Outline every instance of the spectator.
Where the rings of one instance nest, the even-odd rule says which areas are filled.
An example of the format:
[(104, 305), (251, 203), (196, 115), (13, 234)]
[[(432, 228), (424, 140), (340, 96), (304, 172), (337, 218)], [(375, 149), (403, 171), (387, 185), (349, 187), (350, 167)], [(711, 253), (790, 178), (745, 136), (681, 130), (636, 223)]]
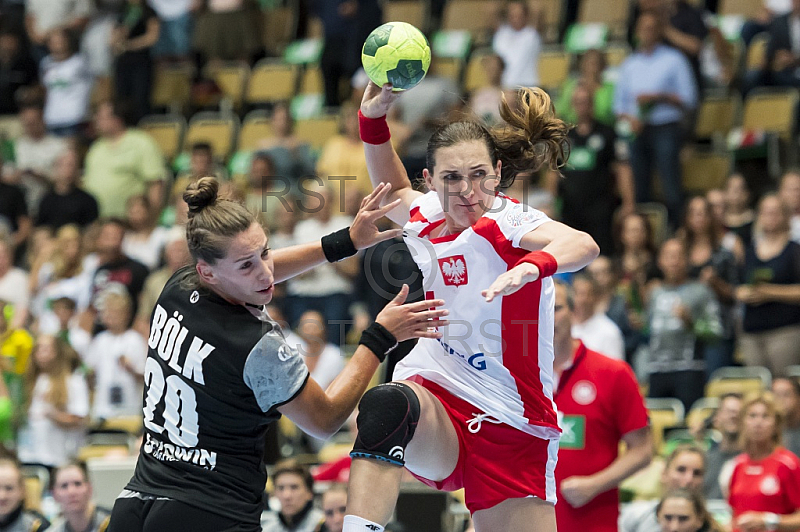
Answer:
[(95, 383), (92, 417), (95, 421), (119, 416), (137, 416), (141, 411), (142, 384), (147, 351), (146, 340), (138, 333), (128, 327), (131, 320), (132, 304), (129, 296), (112, 293), (104, 298), (100, 321), (106, 329), (95, 336), (89, 347), (85, 362), (94, 375)]
[(89, 390), (83, 374), (77, 370), (79, 363), (77, 355), (68, 345), (52, 336), (39, 335), (25, 375), (26, 403), (24, 408), (27, 418), (26, 426), (20, 430), (18, 452), (20, 460), (27, 463), (38, 463), (50, 467), (57, 467), (73, 457), (84, 443), (86, 420), (89, 413)]
[(317, 311), (311, 310), (303, 313), (300, 317), (296, 330), (303, 343), (297, 348), (309, 369), (311, 376), (325, 390), (344, 367), (344, 360), (342, 352), (338, 346), (328, 343), (327, 326), (323, 315)]
[(19, 110), (17, 94), (20, 88), (34, 85), (38, 78), (38, 64), (23, 49), (20, 35), (7, 29), (1, 29), (0, 34), (0, 115), (16, 114)]
[[(625, 362), (612, 360), (588, 348), (570, 333), (573, 311), (578, 310), (577, 297), (573, 299), (566, 284), (557, 283), (555, 288), (554, 349), (554, 369), (557, 376), (558, 387), (554, 394), (562, 429), (556, 480), (559, 502), (556, 506), (556, 517), (559, 531), (578, 532), (590, 529), (599, 532), (617, 530), (619, 503), (618, 485), (626, 478), (647, 465), (651, 458), (653, 445), (645, 406), (634, 374)], [(619, 456), (620, 442), (625, 442), (628, 451)]]
[(46, 193), (52, 181), (52, 176), (57, 160), (66, 149), (67, 145), (63, 139), (47, 133), (47, 129), (43, 119), (43, 108), (37, 104), (26, 104), (20, 108), (19, 117), (23, 131), (22, 135), (14, 141), (14, 161), (16, 174), (13, 181), (20, 183), (25, 191), (28, 210), (34, 218), (37, 214), (41, 199)]
[(150, 5), (156, 13), (160, 21), (159, 40), (151, 49), (154, 57), (165, 60), (176, 61), (188, 59), (191, 51), (191, 42), (193, 22), (193, 13), (196, 9), (198, 3), (193, 0), (149, 0)]
[(334, 212), (344, 214), (344, 208), (340, 204), (344, 200), (344, 196), (341, 192), (354, 187), (358, 189), (365, 195), (371, 192), (372, 188), (363, 147), (359, 134), (359, 127), (357, 111), (351, 103), (342, 105), (340, 115), (341, 127), (340, 134), (333, 137), (325, 142), (317, 162), (317, 175), (327, 182), (328, 186), (339, 192), (335, 196)]
[(594, 279), (587, 275), (580, 274), (573, 277), (574, 297), (574, 308), (572, 313), (572, 336), (585, 344), (586, 348), (614, 359), (625, 360), (625, 347), (623, 335), (619, 327), (603, 312), (597, 310), (598, 288)]
[(656, 513), (661, 532), (723, 532), (724, 530), (714, 519), (706, 508), (702, 495), (696, 491), (682, 490), (668, 492), (662, 497), (656, 508)]
[(157, 226), (157, 213), (150, 204), (147, 195), (136, 195), (129, 198), (127, 202), (127, 220), (128, 227), (123, 240), (123, 251), (127, 256), (140, 262), (151, 271), (159, 268), (163, 249), (170, 237), (170, 230), (164, 227)]
[(703, 88), (703, 80), (700, 67), (700, 59), (704, 43), (709, 33), (708, 29), (704, 21), (702, 11), (685, 0), (665, 0), (663, 5), (665, 18), (664, 25), (664, 36), (665, 42), (682, 52), (691, 65), (695, 77), (696, 87)]
[(57, 327), (52, 331), (39, 331), (45, 334), (51, 334), (67, 344), (76, 351), (82, 360), (85, 359), (92, 338), (89, 333), (78, 325), (76, 318), (76, 305), (75, 301), (67, 297), (61, 297), (51, 302), (52, 310), (57, 319)]
[(776, 18), (787, 14), (791, 12), (791, 0), (763, 0), (762, 4), (756, 12), (755, 16), (744, 23), (741, 29), (741, 37), (744, 43), (748, 48), (753, 38), (760, 33), (768, 31), (772, 23)]
[(287, 460), (276, 464), (272, 477), (275, 495), (280, 503), (280, 512), (265, 512), (262, 516), (262, 532), (313, 532), (323, 518), (322, 512), (314, 507), (313, 501), (314, 495), (314, 480), (306, 468), (291, 460)]
[(740, 441), (744, 452), (736, 459), (730, 483), (729, 503), (733, 513), (732, 526), (734, 532), (742, 532), (754, 530), (795, 530), (800, 528), (800, 459), (780, 445), (783, 419), (777, 408), (771, 393), (765, 392), (754, 396), (745, 402), (742, 409)]
[(601, 312), (607, 315), (619, 328), (623, 335), (625, 346), (625, 360), (631, 361), (633, 354), (642, 342), (642, 335), (632, 327), (628, 316), (628, 307), (625, 299), (618, 289), (619, 275), (616, 264), (606, 256), (601, 255), (586, 268), (588, 273), (594, 281), (597, 289), (597, 297), (596, 312)]
[(56, 30), (65, 30), (80, 34), (88, 22), (93, 9), (90, 0), (25, 0), (25, 22), (28, 38), (33, 47), (32, 53), (36, 60), (40, 60), (44, 57), (49, 38)]
[(577, 123), (578, 117), (573, 102), (573, 94), (579, 86), (585, 87), (589, 92), (593, 101), (592, 116), (594, 120), (608, 126), (613, 126), (615, 119), (613, 108), (614, 84), (605, 80), (603, 75), (607, 66), (605, 55), (601, 50), (592, 49), (583, 53), (580, 58), (577, 75), (571, 77), (564, 83), (559, 91), (559, 96), (555, 103), (559, 116), (564, 120), (570, 123)]
[(0, 235), (10, 236), (10, 241), (12, 248), (12, 262), (13, 260), (13, 251), (18, 246), (22, 246), (30, 235), (32, 227), (32, 221), (28, 214), (27, 206), (23, 191), (21, 188), (15, 185), (6, 183), (2, 180), (3, 168), (3, 160), (0, 156)]
[[(703, 485), (705, 466), (705, 457), (702, 449), (693, 445), (683, 444), (675, 448), (667, 459), (661, 477), (661, 484), (664, 492), (670, 492), (674, 490), (681, 489), (699, 493)], [(658, 521), (657, 514), (658, 500), (651, 500), (647, 501), (638, 501), (630, 504), (623, 508), (620, 516), (619, 527), (620, 532), (651, 532), (658, 529)]]
[[(207, 176), (212, 176), (217, 178), (220, 182), (224, 182), (228, 181), (228, 175), (225, 168), (215, 163), (212, 146), (206, 142), (196, 142), (191, 147), (188, 171), (181, 172), (178, 177), (178, 180), (195, 180)], [(184, 190), (188, 182), (185, 183), (180, 190)]]
[(748, 183), (741, 174), (735, 173), (728, 177), (725, 188), (725, 211), (724, 224), (727, 229), (738, 236), (745, 248), (750, 247), (753, 237), (753, 228), (755, 217), (755, 212), (750, 205), (751, 197), (751, 192)]
[(254, 15), (245, 0), (206, 0), (205, 4), (206, 10), (199, 14), (193, 37), (193, 48), (201, 53), (205, 60), (234, 60), (250, 62), (260, 46)]
[(618, 120), (629, 123), (633, 135), (630, 145), (630, 156), (636, 187), (636, 202), (652, 201), (651, 188), (653, 164), (658, 171), (671, 224), (678, 225), (683, 196), (679, 155), (684, 135), (682, 124), (687, 112), (695, 108), (697, 101), (697, 91), (690, 66), (681, 53), (661, 43), (663, 32), (662, 23), (656, 14), (644, 11), (636, 22), (637, 51), (626, 58), (620, 69), (614, 97), (614, 110)]
[(478, 89), (470, 96), (469, 107), (474, 114), (481, 119), (488, 128), (501, 123), (502, 119), (499, 112), (503, 94), (502, 78), (505, 67), (505, 63), (499, 55), (492, 53), (481, 56), (481, 64), (484, 72), (487, 85)]
[(258, 151), (264, 151), (272, 160), (274, 166), (272, 174), (282, 180), (287, 180), (293, 183), (300, 178), (311, 174), (314, 169), (313, 159), (310, 145), (297, 137), (294, 133), (294, 121), (287, 103), (281, 102), (274, 106), (271, 118), (271, 126), (272, 136), (262, 139), (258, 146)]
[(705, 345), (703, 357), (705, 361), (707, 378), (718, 368), (732, 365), (735, 343), (736, 318), (735, 313), (735, 288), (739, 280), (739, 273), (734, 255), (722, 247), (720, 238), (721, 230), (716, 225), (711, 206), (704, 196), (694, 196), (687, 204), (685, 219), (679, 233), (687, 252), (689, 270), (688, 275), (690, 279), (702, 282), (711, 290), (719, 303), (722, 328), (722, 334), (719, 340)]
[(107, 219), (102, 223), (97, 240), (97, 246), (98, 266), (94, 274), (92, 284), (92, 303), (94, 310), (102, 312), (102, 299), (106, 293), (115, 291), (120, 293), (126, 290), (133, 303), (131, 318), (136, 315), (138, 299), (148, 273), (147, 267), (124, 254), (122, 247), (126, 226), (123, 221), (116, 219)]
[(347, 494), (347, 488), (343, 485), (332, 485), (323, 493), (321, 503), (324, 520), (322, 524), (317, 528), (316, 532), (342, 532), (343, 528), (343, 521), (346, 514)]
[(0, 526), (9, 531), (32, 532), (40, 532), (48, 529), (50, 525), (47, 519), (36, 511), (25, 509), (25, 484), (21, 466), (16, 460), (4, 456), (0, 461), (0, 489), (3, 493), (0, 503)]
[(26, 323), (30, 301), (29, 282), (28, 274), (23, 270), (13, 266), (13, 249), (7, 239), (0, 237), (0, 299), (13, 306), (16, 317), (14, 321), (15, 328)]
[(648, 358), (646, 366), (650, 384), (649, 397), (674, 397), (680, 399), (687, 412), (696, 400), (703, 396), (705, 380), (703, 353), (703, 344), (718, 339), (722, 331), (719, 306), (711, 290), (704, 284), (690, 280), (688, 276), (686, 248), (679, 239), (670, 239), (663, 244), (659, 254), (659, 266), (664, 276), (663, 283), (653, 289), (648, 300), (648, 308), (650, 339)]
[[(352, 279), (356, 276), (359, 259), (355, 256), (336, 263), (323, 264), (289, 281), (287, 285), (287, 315), (291, 324), (298, 323), (300, 315), (307, 310), (311, 309), (320, 311), (330, 325), (328, 329), (328, 341), (340, 347), (345, 337), (343, 329), (350, 318), (348, 309), (352, 292)], [(312, 192), (303, 199), (306, 211), (310, 217), (298, 223), (294, 231), (294, 237), (297, 243), (301, 243), (314, 241), (331, 232), (347, 227), (353, 219), (335, 212), (337, 202), (333, 190), (323, 185), (307, 188)]]
[(150, 204), (159, 208), (162, 206), (165, 169), (163, 157), (155, 141), (146, 132), (128, 128), (130, 118), (123, 105), (118, 103), (104, 102), (98, 106), (95, 116), (95, 127), (100, 136), (92, 145), (86, 157), (84, 183), (87, 191), (98, 200), (101, 216), (123, 216), (127, 200), (133, 195), (147, 193)]
[(134, 110), (132, 119), (136, 122), (150, 111), (150, 98), (153, 76), (152, 70), (151, 49), (159, 40), (160, 22), (152, 8), (143, 0), (127, 0), (113, 32), (111, 46), (116, 57), (114, 64), (114, 78), (115, 96), (132, 104)]
[(292, 187), (293, 181), (288, 177), (277, 174), (275, 170), (272, 157), (264, 151), (257, 151), (252, 157), (248, 177), (248, 186), (245, 203), (249, 210), (261, 213), (262, 223), (272, 231), (277, 228), (278, 221), (282, 211), (295, 209)]
[(506, 4), (506, 20), (497, 29), (493, 37), (492, 45), (494, 52), (502, 58), (505, 64), (502, 80), (503, 87), (509, 89), (538, 86), (539, 78), (537, 67), (539, 55), (542, 47), (541, 37), (535, 28), (529, 24), (529, 8), (528, 3), (520, 0), (513, 0)]
[(54, 522), (50, 532), (104, 532), (107, 528), (111, 513), (106, 509), (97, 506), (92, 500), (93, 490), (89, 477), (86, 463), (82, 461), (71, 461), (56, 469), (53, 474), (52, 487), (53, 497), (61, 509), (61, 518)]
[(611, 253), (613, 246), (612, 228), (614, 214), (619, 204), (618, 196), (622, 199), (622, 213), (632, 213), (635, 209), (635, 195), (633, 177), (627, 159), (627, 147), (624, 142), (618, 140), (614, 129), (593, 119), (592, 94), (587, 87), (579, 86), (573, 89), (572, 103), (577, 119), (576, 127), (570, 130), (568, 136), (571, 147), (569, 162), (564, 171), (564, 179), (556, 172), (548, 172), (548, 187), (550, 192), (562, 200), (562, 221), (569, 226), (589, 233), (595, 240), (603, 253)]
[(745, 73), (744, 88), (745, 93), (755, 87), (767, 84), (777, 86), (800, 87), (800, 79), (797, 70), (800, 65), (800, 47), (798, 43), (800, 32), (797, 27), (798, 20), (800, 20), (800, 1), (792, 0), (790, 12), (773, 18), (766, 30), (770, 34), (764, 62), (761, 70), (749, 71)]
[(94, 272), (92, 259), (87, 259), (83, 249), (80, 229), (73, 225), (64, 225), (57, 233), (50, 259), (39, 268), (36, 279), (32, 280), (35, 296), (31, 309), (38, 322), (39, 332), (54, 334), (58, 329), (58, 319), (52, 309), (52, 301), (62, 297), (69, 297), (77, 306), (79, 312), (85, 311), (90, 302), (92, 278)]
[(180, 268), (190, 263), (190, 257), (186, 237), (182, 235), (169, 241), (164, 247), (163, 252), (165, 265), (161, 269), (151, 272), (146, 279), (140, 298), (135, 328), (144, 337), (149, 339), (149, 328), (151, 315), (156, 305), (157, 299), (170, 277)]
[(784, 204), (788, 207), (791, 213), (790, 228), (791, 226), (791, 239), (796, 242), (800, 243), (800, 170), (796, 169), (790, 169), (784, 173), (780, 180), (778, 192), (779, 197)]
[(65, 29), (59, 28), (52, 31), (47, 40), (49, 54), (41, 61), (40, 72), (42, 83), (47, 90), (44, 111), (44, 120), (50, 133), (60, 137), (75, 137), (80, 135), (88, 116), (91, 95), (94, 78), (83, 55), (79, 53), (77, 39)]
[(53, 176), (53, 189), (43, 197), (39, 206), (36, 221), (37, 226), (47, 226), (55, 231), (67, 224), (74, 224), (80, 227), (86, 227), (98, 218), (98, 204), (94, 197), (78, 186), (80, 175), (80, 164), (78, 152), (73, 148), (69, 148), (60, 155), (56, 161)]
[(790, 241), (790, 213), (775, 194), (768, 194), (761, 199), (758, 206), (757, 229), (758, 236), (747, 249), (743, 279), (744, 283), (736, 289), (736, 299), (744, 304), (744, 313), (739, 346), (743, 360), (748, 365), (765, 366), (775, 375), (782, 375), (787, 366), (800, 363), (800, 244)]
[(711, 445), (706, 454), (706, 471), (703, 490), (706, 499), (723, 499), (723, 486), (727, 487), (728, 478), (722, 474), (725, 465), (742, 452), (739, 441), (740, 429), (739, 423), (743, 399), (741, 395), (736, 393), (730, 393), (720, 397), (718, 406), (711, 419), (711, 427), (721, 434), (721, 439)]
[(782, 442), (784, 446), (788, 450), (796, 455), (800, 456), (800, 383), (796, 378), (782, 377), (778, 377), (772, 381), (772, 391), (774, 395), (777, 409), (780, 411), (784, 421)]
[(715, 227), (718, 233), (717, 237), (722, 248), (726, 249), (732, 253), (736, 259), (738, 266), (744, 263), (745, 247), (740, 237), (725, 226), (725, 216), (726, 212), (725, 193), (721, 188), (710, 189), (706, 194), (706, 198), (711, 208), (713, 218), (712, 227)]
[(359, 4), (358, 0), (317, 0), (310, 3), (312, 11), (322, 22), (324, 38), (323, 51), (320, 63), (324, 83), (325, 105), (329, 107), (338, 107), (343, 100), (340, 93), (340, 84), (342, 80), (349, 80), (358, 67), (358, 52), (364, 41), (358, 42), (357, 29)]
[[(13, 313), (6, 302), (0, 300), (0, 355), (2, 359), (2, 380), (7, 383), (15, 417), (19, 418), (21, 414), (21, 406), (24, 401), (22, 378), (25, 372), (34, 344), (34, 339), (26, 329), (13, 326), (10, 322), (13, 318)], [(0, 432), (0, 439), (5, 442), (8, 438), (9, 434)], [(12, 440), (14, 435), (10, 435)]]

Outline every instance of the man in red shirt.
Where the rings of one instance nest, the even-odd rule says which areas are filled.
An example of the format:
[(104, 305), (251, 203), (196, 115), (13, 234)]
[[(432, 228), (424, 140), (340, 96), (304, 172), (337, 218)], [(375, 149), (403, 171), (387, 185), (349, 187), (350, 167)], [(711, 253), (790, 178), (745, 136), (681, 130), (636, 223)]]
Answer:
[[(556, 476), (558, 502), (556, 506), (556, 515), (559, 532), (616, 532), (619, 507), (618, 484), (650, 462), (653, 444), (645, 406), (632, 370), (625, 362), (612, 359), (587, 349), (582, 342), (570, 336), (573, 302), (569, 287), (557, 281), (555, 290), (554, 366), (557, 377), (555, 400), (562, 432)], [(627, 450), (622, 456), (618, 455), (619, 441), (626, 442)]]

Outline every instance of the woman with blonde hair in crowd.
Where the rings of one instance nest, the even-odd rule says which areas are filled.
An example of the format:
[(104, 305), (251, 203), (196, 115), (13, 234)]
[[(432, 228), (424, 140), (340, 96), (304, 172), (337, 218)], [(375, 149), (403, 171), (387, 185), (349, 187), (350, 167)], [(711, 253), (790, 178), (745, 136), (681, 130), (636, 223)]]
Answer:
[(75, 455), (84, 442), (86, 420), (89, 413), (89, 389), (83, 374), (77, 371), (80, 363), (77, 355), (67, 344), (53, 336), (39, 335), (25, 375), (26, 402), (23, 408), (27, 418), (25, 426), (19, 431), (18, 454), (21, 461), (27, 463), (38, 463), (50, 467), (57, 467)]
[(664, 495), (658, 503), (656, 510), (660, 532), (724, 532), (723, 528), (716, 522), (707, 509), (702, 495), (698, 492), (682, 489), (671, 491)]
[(732, 532), (776, 531), (795, 531), (800, 529), (800, 459), (781, 445), (783, 418), (775, 403), (773, 395), (768, 391), (747, 398), (742, 408), (740, 426), (740, 443), (743, 453), (735, 459), (729, 487), (728, 501), (733, 513)]

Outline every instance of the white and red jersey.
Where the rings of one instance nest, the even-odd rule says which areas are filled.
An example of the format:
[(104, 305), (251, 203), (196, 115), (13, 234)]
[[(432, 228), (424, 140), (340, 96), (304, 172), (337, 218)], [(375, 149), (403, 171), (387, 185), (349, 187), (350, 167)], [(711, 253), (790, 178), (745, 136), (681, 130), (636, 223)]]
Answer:
[(528, 252), (519, 246), (524, 235), (550, 220), (546, 215), (502, 194), (497, 195), (492, 208), (472, 226), (457, 234), (431, 238), (445, 222), (444, 212), (435, 192), (429, 192), (412, 202), (409, 221), (404, 227), (404, 239), (424, 277), (425, 297), (445, 300), (450, 325), (442, 329), (443, 339), (420, 339), (415, 348), (395, 367), (394, 379), (399, 380), (418, 375), (437, 384), (499, 421), (543, 439), (558, 439), (559, 432), (553, 399), (553, 368), (554, 284), (550, 277), (527, 284), (513, 295), (499, 297), (487, 303), (481, 293)]

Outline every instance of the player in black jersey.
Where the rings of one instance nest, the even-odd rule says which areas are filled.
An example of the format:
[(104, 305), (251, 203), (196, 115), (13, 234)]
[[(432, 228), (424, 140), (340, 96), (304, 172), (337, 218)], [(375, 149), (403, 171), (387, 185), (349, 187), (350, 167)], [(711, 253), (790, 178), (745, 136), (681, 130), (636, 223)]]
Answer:
[(428, 320), (441, 318), (447, 311), (430, 309), (444, 304), (440, 299), (404, 305), (407, 287), (377, 315), (375, 323), (365, 330), (355, 356), (325, 391), (313, 380), (297, 350), (286, 343), (280, 327), (270, 319), (263, 307), (272, 299), (273, 285), (327, 261), (336, 261), (395, 235), (396, 231), (379, 232), (374, 222), (397, 204), (380, 205), (391, 187), (379, 187), (365, 199), (351, 227), (324, 237), (321, 241), (278, 250), (268, 248), (268, 238), (254, 215), (239, 203), (217, 197), (218, 183), (214, 178), (202, 178), (183, 193), (190, 210), (186, 236), (196, 265), (177, 271), (162, 291), (152, 315), (144, 380), (144, 438), (134, 476), (114, 505), (109, 532), (176, 531), (211, 532), (258, 531), (267, 472), (261, 460), (267, 426), (284, 414), (310, 434), (323, 438), (332, 435), (351, 414), (382, 359), (400, 340), (441, 335), (427, 327)]

